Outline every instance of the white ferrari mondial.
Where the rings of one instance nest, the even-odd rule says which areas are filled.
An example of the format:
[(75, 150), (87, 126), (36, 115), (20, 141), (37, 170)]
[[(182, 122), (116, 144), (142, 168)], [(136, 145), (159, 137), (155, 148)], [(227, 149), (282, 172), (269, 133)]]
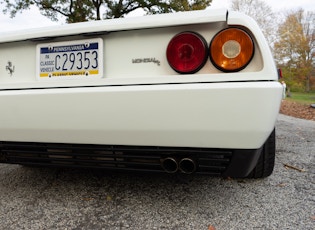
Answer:
[(49, 167), (79, 167), (115, 170), (178, 173), (190, 174), (194, 173), (228, 177), (246, 177), (257, 178), (269, 176), (273, 171), (275, 155), (275, 124), (281, 102), (282, 88), (278, 80), (278, 74), (268, 45), (260, 29), (252, 19), (242, 14), (221, 9), (167, 14), (80, 23), (0, 34), (0, 162)]

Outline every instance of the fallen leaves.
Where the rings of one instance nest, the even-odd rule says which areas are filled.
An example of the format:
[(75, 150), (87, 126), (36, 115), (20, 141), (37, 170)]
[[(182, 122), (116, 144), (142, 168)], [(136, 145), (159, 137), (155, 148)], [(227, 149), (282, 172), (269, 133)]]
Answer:
[(288, 164), (283, 163), (285, 164), (283, 164), (286, 169), (291, 169), (301, 172), (306, 172), (306, 170), (302, 169), (299, 168)]
[(95, 199), (93, 198), (85, 197), (81, 199), (84, 201), (91, 201)]
[(276, 186), (280, 187), (286, 187), (288, 185), (285, 183), (281, 183)]
[(311, 105), (306, 105), (291, 101), (287, 100), (283, 100), (281, 104), (280, 114), (281, 113), (290, 116), (303, 119), (311, 120), (315, 121), (315, 109), (310, 106)]
[(216, 230), (216, 229), (213, 225), (209, 225), (208, 228), (208, 230)]

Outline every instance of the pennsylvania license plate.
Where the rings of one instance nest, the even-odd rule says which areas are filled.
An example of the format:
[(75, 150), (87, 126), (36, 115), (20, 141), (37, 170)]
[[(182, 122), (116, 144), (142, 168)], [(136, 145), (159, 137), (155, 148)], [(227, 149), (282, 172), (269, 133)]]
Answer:
[(40, 79), (90, 79), (101, 78), (103, 74), (103, 41), (99, 37), (94, 39), (78, 40), (74, 41), (39, 44), (37, 46), (36, 62), (37, 78)]

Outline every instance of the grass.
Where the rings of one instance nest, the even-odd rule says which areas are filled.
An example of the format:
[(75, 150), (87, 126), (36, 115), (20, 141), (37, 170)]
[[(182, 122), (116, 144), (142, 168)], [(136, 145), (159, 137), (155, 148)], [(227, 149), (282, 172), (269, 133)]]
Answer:
[(303, 104), (307, 104), (307, 105), (311, 104), (315, 104), (315, 92), (307, 93), (295, 92), (291, 92), (291, 97), (287, 97), (286, 99), (290, 101), (294, 101)]

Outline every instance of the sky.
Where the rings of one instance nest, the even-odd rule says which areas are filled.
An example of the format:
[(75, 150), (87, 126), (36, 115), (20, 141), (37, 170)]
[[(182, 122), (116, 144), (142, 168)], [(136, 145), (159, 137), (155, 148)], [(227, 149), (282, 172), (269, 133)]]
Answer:
[[(60, 25), (65, 23), (64, 20), (57, 22), (53, 22), (49, 19), (40, 14), (39, 10), (35, 7), (33, 7), (29, 10), (23, 11), (23, 13), (18, 13), (15, 18), (10, 18), (10, 14), (3, 14), (2, 11), (4, 7), (3, 5), (0, 5), (0, 34), (3, 32), (21, 30), (25, 29), (34, 28), (45, 27), (53, 25)], [(286, 10), (302, 8), (307, 11), (315, 11), (315, 0), (264, 0), (275, 12), (280, 11), (286, 11)], [(229, 8), (231, 0), (213, 0), (211, 6), (209, 7), (210, 9), (225, 8)], [(131, 15), (134, 16), (138, 16), (137, 11)]]

